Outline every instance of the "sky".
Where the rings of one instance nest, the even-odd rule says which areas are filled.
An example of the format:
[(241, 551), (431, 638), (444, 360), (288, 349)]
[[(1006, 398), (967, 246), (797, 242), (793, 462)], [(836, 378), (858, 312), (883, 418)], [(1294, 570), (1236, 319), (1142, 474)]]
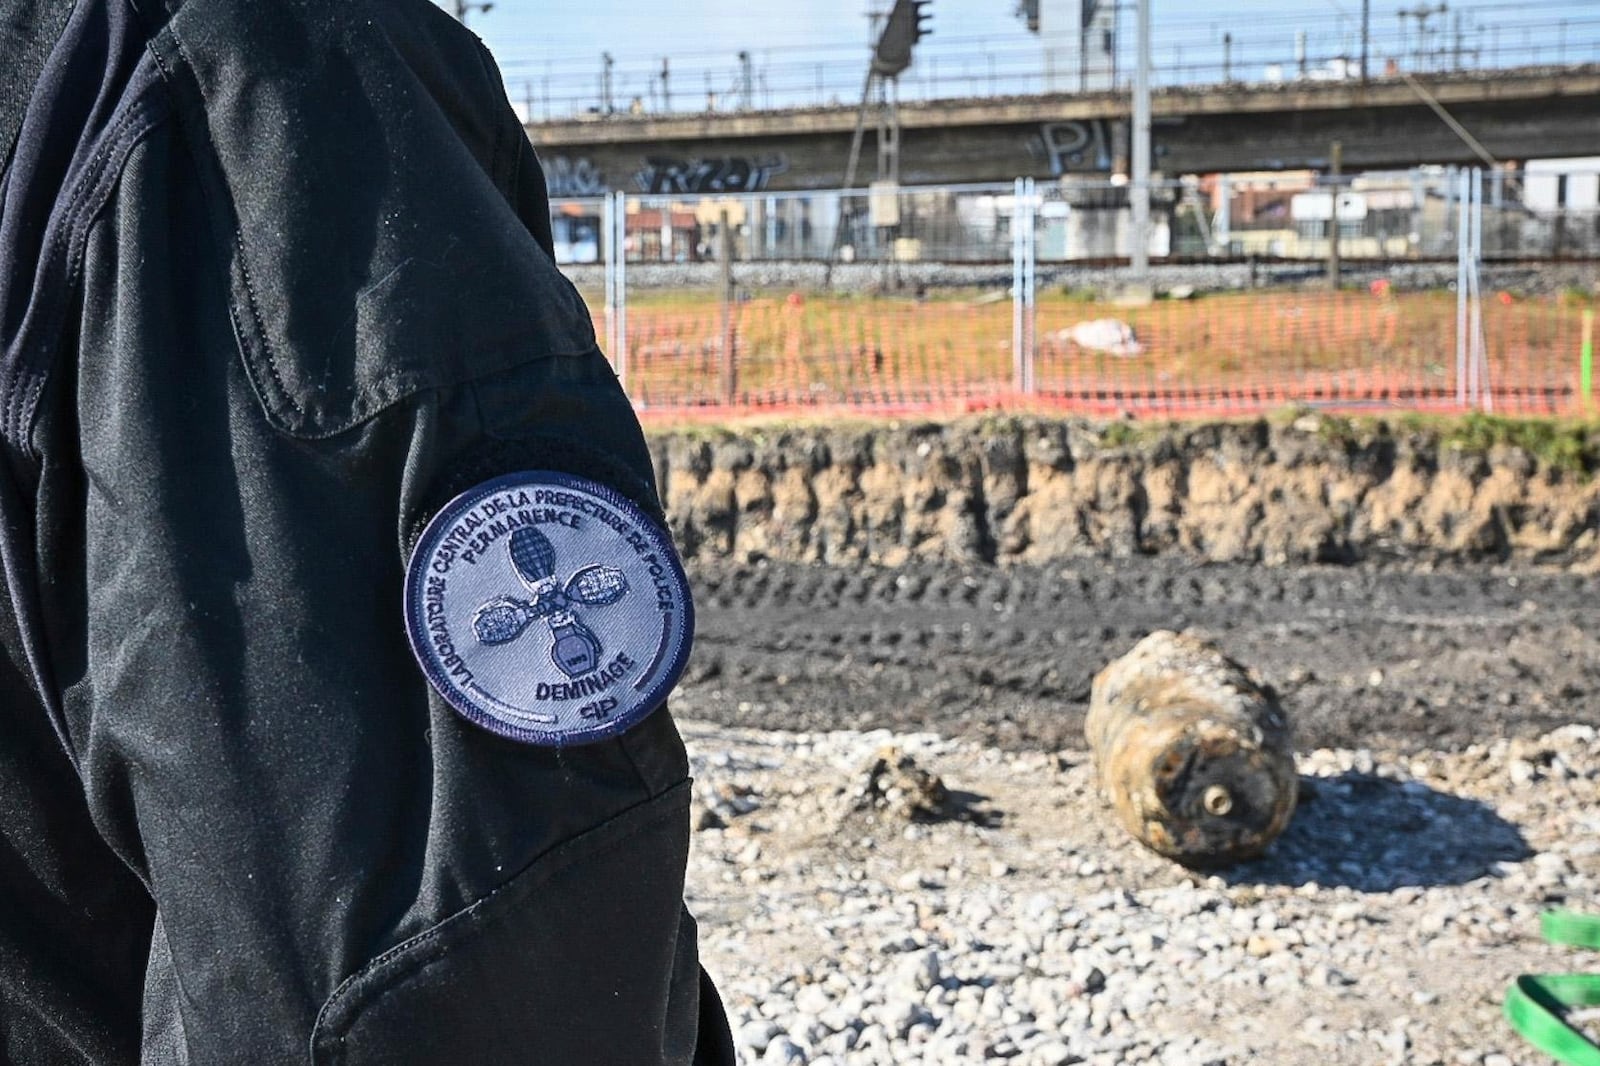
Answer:
[[(868, 39), (868, 8), (886, 8), (890, 0), (665, 0), (652, 4), (629, 0), (494, 0), (492, 11), (469, 10), (467, 24), (485, 40), (501, 66), (512, 97), (539, 111), (581, 110), (601, 99), (601, 53), (613, 55), (613, 99), (620, 109), (636, 96), (654, 110), (662, 56), (671, 59), (670, 103), (683, 110), (714, 94), (724, 99), (740, 91), (738, 51), (749, 50), (755, 102), (783, 103), (783, 95), (858, 95)], [(1324, 56), (1357, 53), (1362, 0), (1214, 0), (1210, 3), (1153, 0), (1154, 59), (1162, 80), (1205, 80), (1196, 71), (1203, 65), (1221, 69), (1224, 34), (1231, 34), (1231, 66), (1239, 77), (1257, 77), (1271, 62), (1293, 66), (1297, 32), (1305, 31), (1313, 65)], [(1429, 19), (1433, 55), (1448, 54), (1459, 18), (1466, 66), (1497, 54), (1503, 63), (1521, 56), (1524, 62), (1600, 61), (1600, 6), (1592, 0), (1460, 0)], [(968, 79), (977, 92), (1023, 74), (1041, 63), (1042, 44), (1014, 14), (1016, 0), (932, 0), (933, 37), (919, 45), (917, 63), (904, 82)], [(1422, 0), (1371, 0), (1372, 56), (1417, 52), (1416, 19), (1396, 14), (1426, 6)], [(1132, 15), (1125, 14), (1124, 46), (1132, 49)]]

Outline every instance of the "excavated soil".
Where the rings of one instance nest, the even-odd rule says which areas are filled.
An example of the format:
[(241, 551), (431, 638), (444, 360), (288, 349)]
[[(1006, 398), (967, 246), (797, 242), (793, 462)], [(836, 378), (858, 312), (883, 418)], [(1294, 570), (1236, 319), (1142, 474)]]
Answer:
[(1521, 564), (1595, 570), (1600, 560), (1600, 425), (1508, 422), (1477, 418), (1448, 422), (1355, 420), (1308, 414), (1293, 419), (1191, 424), (1095, 423), (1030, 416), (964, 419), (949, 422), (680, 429), (651, 436), (656, 473), (676, 540), (689, 559), (901, 565), (919, 562), (1049, 566), (1062, 560), (1168, 558), (1218, 563), (1472, 565)]
[(678, 716), (759, 729), (811, 731), (884, 728), (933, 732), (1016, 750), (1081, 749), (1083, 719), (1093, 674), (1156, 628), (1199, 628), (1278, 690), (1295, 724), (1296, 747), (1381, 747), (1403, 752), (1459, 749), (1490, 738), (1533, 737), (1568, 723), (1600, 723), (1595, 694), (1600, 688), (1600, 602), (1584, 574), (1525, 566), (1424, 569), (1372, 565), (1268, 567), (1159, 558), (1083, 560), (1006, 567), (911, 561), (892, 567), (700, 559), (689, 567), (699, 606), (699, 634), (686, 679), (674, 701)]

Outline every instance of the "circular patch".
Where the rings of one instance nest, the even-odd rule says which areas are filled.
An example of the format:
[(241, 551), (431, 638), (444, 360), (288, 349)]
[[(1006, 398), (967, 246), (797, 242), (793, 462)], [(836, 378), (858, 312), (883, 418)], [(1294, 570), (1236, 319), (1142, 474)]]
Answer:
[(567, 746), (593, 742), (625, 730), (660, 706), (680, 677), (692, 645), (694, 618), (687, 580), (668, 536), (630, 500), (601, 484), (558, 472), (534, 471), (508, 475), (477, 487), (451, 501), (428, 525), (412, 554), (407, 573), (405, 609), (410, 643), (430, 682), (466, 718), (505, 737), (538, 745)]

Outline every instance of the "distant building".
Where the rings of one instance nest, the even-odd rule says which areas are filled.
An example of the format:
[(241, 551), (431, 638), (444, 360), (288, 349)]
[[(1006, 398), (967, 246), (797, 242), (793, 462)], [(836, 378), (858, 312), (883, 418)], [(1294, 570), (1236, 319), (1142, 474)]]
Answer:
[[(1569, 158), (1532, 160), (1525, 164), (1522, 176), (1522, 205), (1528, 216), (1514, 233), (1520, 248), (1532, 247), (1555, 256), (1600, 254), (1600, 157)], [(1490, 233), (1496, 232), (1491, 222)]]
[(684, 262), (697, 259), (702, 242), (701, 221), (691, 207), (678, 205), (643, 207), (630, 203), (625, 225), (629, 257), (646, 261)]
[(551, 217), (556, 262), (561, 265), (598, 263), (601, 259), (601, 233), (603, 224), (598, 205), (588, 205), (577, 203), (554, 204)]
[(1579, 157), (1575, 158), (1535, 160), (1529, 161), (1524, 168), (1524, 203), (1531, 211), (1539, 213), (1576, 212), (1592, 213), (1600, 210), (1600, 157)]
[(1449, 227), (1450, 208), (1440, 192), (1449, 183), (1442, 171), (1430, 178), (1418, 172), (1395, 174), (1374, 173), (1354, 177), (1335, 194), (1315, 171), (1253, 172), (1203, 176), (1199, 184), (1212, 212), (1213, 250), (1222, 254), (1315, 259), (1329, 253), (1330, 225), (1336, 217), (1343, 252), (1353, 258), (1404, 258), (1441, 250), (1422, 247), (1425, 234), (1442, 240)]

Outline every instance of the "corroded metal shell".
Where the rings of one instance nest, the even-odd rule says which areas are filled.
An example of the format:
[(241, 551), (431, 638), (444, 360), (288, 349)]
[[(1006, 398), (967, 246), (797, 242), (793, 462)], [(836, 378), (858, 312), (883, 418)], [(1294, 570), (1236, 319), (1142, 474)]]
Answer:
[(1198, 867), (1218, 867), (1260, 855), (1288, 824), (1295, 806), (1297, 783), (1289, 721), (1271, 689), (1261, 685), (1212, 643), (1190, 635), (1161, 631), (1146, 636), (1129, 654), (1107, 666), (1094, 680), (1085, 730), (1102, 786), (1123, 826), (1146, 846), (1183, 864)]

